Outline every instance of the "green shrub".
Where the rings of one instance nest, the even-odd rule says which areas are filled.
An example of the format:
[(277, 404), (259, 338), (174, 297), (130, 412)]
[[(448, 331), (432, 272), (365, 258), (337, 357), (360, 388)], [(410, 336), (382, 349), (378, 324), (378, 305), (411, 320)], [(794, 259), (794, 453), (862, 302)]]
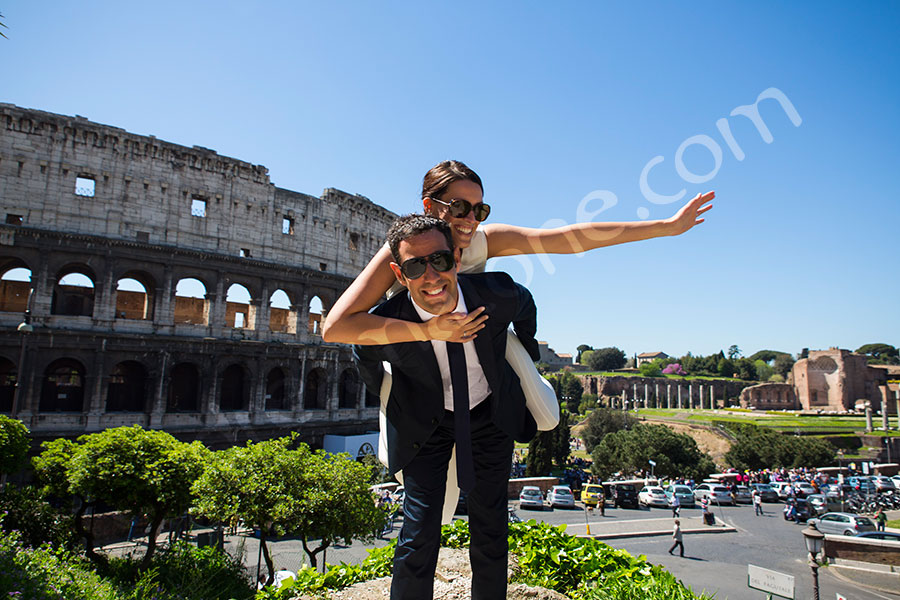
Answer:
[(19, 531), (21, 544), (34, 549), (46, 542), (54, 546), (74, 549), (77, 539), (74, 533), (74, 520), (71, 514), (66, 514), (52, 507), (43, 497), (40, 491), (33, 487), (19, 488), (7, 485), (0, 493), (0, 513), (5, 514), (1, 527), (4, 531)]
[(47, 544), (38, 548), (29, 548), (24, 545), (16, 532), (10, 533), (0, 532), (0, 597), (19, 598), (23, 600), (119, 600), (115, 587), (92, 571), (87, 561), (63, 549), (55, 549)]
[(143, 572), (139, 570), (140, 561), (132, 558), (115, 558), (110, 560), (110, 578), (120, 587), (123, 600), (245, 600), (253, 597), (255, 592), (250, 577), (243, 568), (239, 560), (222, 551), (211, 546), (199, 548), (184, 542), (177, 542), (171, 547), (154, 555), (149, 568)]

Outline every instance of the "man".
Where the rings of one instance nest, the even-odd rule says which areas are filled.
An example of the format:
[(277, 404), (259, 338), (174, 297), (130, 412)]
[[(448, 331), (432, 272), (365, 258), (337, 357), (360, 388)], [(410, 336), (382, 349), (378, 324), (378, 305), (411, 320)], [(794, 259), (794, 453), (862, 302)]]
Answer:
[(762, 503), (761, 498), (761, 493), (758, 489), (754, 488), (752, 494), (752, 499), (755, 511), (755, 515), (758, 516), (763, 515)]
[(468, 492), (467, 505), (471, 534), (472, 600), (501, 600), (506, 597), (507, 557), (507, 485), (514, 440), (527, 441), (535, 434), (536, 424), (527, 409), (519, 381), (504, 358), (508, 325), (512, 324), (522, 344), (535, 361), (539, 356), (535, 335), (537, 314), (530, 293), (502, 272), (456, 276), (460, 252), (454, 249), (450, 230), (446, 222), (418, 214), (397, 219), (387, 235), (394, 261), (390, 267), (409, 293), (399, 293), (373, 310), (374, 314), (420, 323), (438, 315), (484, 306), (490, 317), (474, 339), (463, 344), (432, 341), (353, 347), (359, 370), (370, 391), (378, 392), (384, 376), (383, 361), (391, 366), (392, 384), (387, 406), (388, 469), (392, 475), (402, 469), (406, 496), (403, 509), (404, 519), (395, 553), (391, 600), (420, 600), (433, 598), (433, 581), (440, 541), (440, 524), (448, 462), (456, 444), (459, 486)]
[(672, 494), (669, 500), (669, 504), (673, 512), (673, 517), (680, 517), (680, 500), (677, 495), (674, 488)]
[(673, 543), (668, 552), (672, 556), (673, 552), (676, 548), (680, 548), (680, 556), (684, 558), (683, 534), (680, 525), (680, 520), (675, 518), (672, 540), (673, 538)]

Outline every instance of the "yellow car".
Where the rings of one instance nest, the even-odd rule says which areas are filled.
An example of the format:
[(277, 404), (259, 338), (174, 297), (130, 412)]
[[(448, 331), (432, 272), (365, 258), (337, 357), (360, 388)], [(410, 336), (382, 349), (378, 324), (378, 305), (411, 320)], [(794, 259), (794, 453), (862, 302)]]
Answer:
[(581, 494), (581, 502), (586, 506), (590, 506), (595, 507), (598, 502), (598, 496), (603, 494), (603, 486), (599, 484), (586, 484), (583, 488)]

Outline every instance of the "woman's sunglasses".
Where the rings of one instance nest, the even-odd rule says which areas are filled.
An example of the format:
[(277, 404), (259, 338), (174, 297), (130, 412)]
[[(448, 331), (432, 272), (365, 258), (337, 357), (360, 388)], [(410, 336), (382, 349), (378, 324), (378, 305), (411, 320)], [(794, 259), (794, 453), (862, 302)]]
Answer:
[(455, 218), (464, 218), (472, 211), (476, 220), (480, 222), (486, 220), (490, 214), (491, 208), (488, 204), (480, 203), (473, 205), (466, 200), (460, 199), (453, 199), (449, 203), (432, 197), (432, 200), (448, 207), (449, 207), (451, 216)]
[(408, 279), (417, 279), (425, 274), (428, 264), (431, 264), (434, 269), (439, 272), (446, 272), (452, 269), (455, 263), (453, 253), (448, 250), (440, 250), (426, 257), (422, 257), (412, 258), (405, 261), (400, 265), (401, 273)]

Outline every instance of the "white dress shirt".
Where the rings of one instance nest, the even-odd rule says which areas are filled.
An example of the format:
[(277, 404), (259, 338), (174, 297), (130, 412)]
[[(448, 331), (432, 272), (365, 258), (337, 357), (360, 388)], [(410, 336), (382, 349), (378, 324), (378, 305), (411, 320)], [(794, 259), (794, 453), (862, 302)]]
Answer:
[[(462, 344), (464, 350), (467, 368), (470, 410), (490, 395), (491, 391), (476, 352), (474, 341), (469, 341)], [(444, 405), (446, 410), (453, 411), (453, 394), (446, 341), (440, 340), (430, 340), (434, 352), (439, 366), (443, 385)], [(457, 283), (458, 295), (458, 302), (453, 312), (468, 312), (462, 292)], [(422, 308), (413, 301), (413, 305), (421, 320), (425, 322), (436, 316)]]

